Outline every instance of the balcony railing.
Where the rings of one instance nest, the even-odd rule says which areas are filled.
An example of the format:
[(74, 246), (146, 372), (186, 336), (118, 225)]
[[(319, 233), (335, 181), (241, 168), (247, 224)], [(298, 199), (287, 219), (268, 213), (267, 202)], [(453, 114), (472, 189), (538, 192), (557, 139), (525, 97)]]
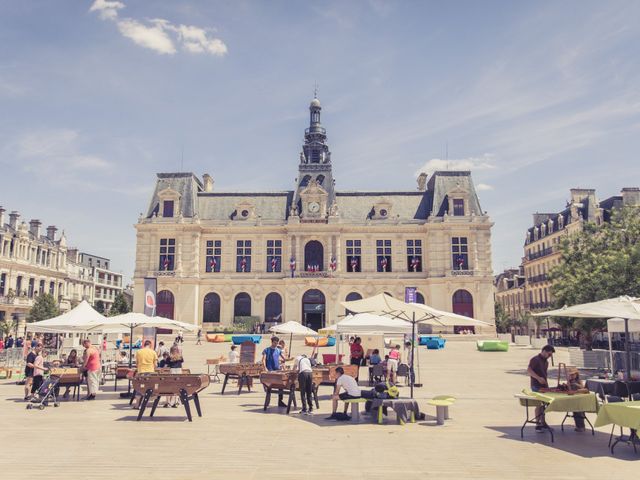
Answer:
[(551, 254), (555, 251), (553, 247), (548, 247), (540, 251), (532, 252), (527, 255), (527, 258), (529, 261), (537, 259)]
[(543, 282), (548, 280), (546, 272), (545, 274), (542, 274), (534, 276), (528, 278), (528, 283), (533, 284)]
[(451, 275), (454, 276), (472, 276), (474, 275), (474, 271), (472, 270), (451, 270)]
[(551, 302), (540, 302), (538, 303), (531, 303), (527, 305), (529, 309), (534, 310), (547, 309), (551, 307), (552, 306)]
[(0, 304), (8, 305), (25, 306), (29, 306), (33, 304), (33, 299), (26, 296), (10, 296), (2, 295), (0, 298)]
[(296, 276), (300, 278), (326, 278), (330, 277), (332, 272), (326, 271), (300, 271), (302, 272), (298, 272)]

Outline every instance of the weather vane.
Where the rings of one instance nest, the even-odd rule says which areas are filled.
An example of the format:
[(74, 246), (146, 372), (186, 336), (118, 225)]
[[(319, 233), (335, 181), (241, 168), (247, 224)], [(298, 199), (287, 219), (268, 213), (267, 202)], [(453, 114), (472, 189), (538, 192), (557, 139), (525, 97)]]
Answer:
[(318, 89), (318, 85), (316, 81), (314, 84), (314, 98), (317, 98)]

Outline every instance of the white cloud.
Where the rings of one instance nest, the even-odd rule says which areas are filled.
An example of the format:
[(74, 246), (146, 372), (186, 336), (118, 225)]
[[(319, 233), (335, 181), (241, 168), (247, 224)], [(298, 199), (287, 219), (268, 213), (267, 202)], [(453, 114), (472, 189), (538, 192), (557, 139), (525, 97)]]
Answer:
[(174, 54), (176, 49), (172, 40), (167, 34), (164, 26), (162, 22), (154, 21), (151, 26), (147, 26), (135, 20), (128, 18), (117, 21), (117, 25), (120, 31), (125, 37), (129, 38), (142, 47), (148, 48), (162, 54)]
[(493, 163), (493, 155), (489, 154), (485, 154), (479, 157), (470, 157), (462, 159), (444, 159), (434, 158), (429, 160), (420, 168), (416, 171), (416, 175), (422, 172), (429, 174), (431, 174), (436, 171), (451, 170), (468, 170), (472, 171), (492, 169), (496, 167)]
[(98, 11), (101, 18), (104, 19), (114, 20), (117, 17), (119, 9), (123, 9), (125, 6), (122, 2), (118, 1), (106, 0), (95, 0), (91, 7), (89, 11)]
[(226, 44), (220, 39), (212, 36), (207, 29), (189, 25), (174, 25), (167, 20), (159, 18), (141, 21), (131, 18), (121, 18), (117, 15), (119, 9), (125, 8), (124, 3), (118, 1), (102, 0), (95, 0), (89, 11), (98, 11), (102, 19), (115, 22), (122, 35), (130, 39), (140, 46), (156, 51), (156, 53), (174, 55), (177, 51), (176, 44), (182, 47), (184, 51), (195, 54), (209, 54), (217, 56), (224, 56), (228, 51)]
[(483, 183), (478, 183), (480, 184), (476, 185), (476, 190), (479, 191), (487, 191), (494, 190), (494, 186)]

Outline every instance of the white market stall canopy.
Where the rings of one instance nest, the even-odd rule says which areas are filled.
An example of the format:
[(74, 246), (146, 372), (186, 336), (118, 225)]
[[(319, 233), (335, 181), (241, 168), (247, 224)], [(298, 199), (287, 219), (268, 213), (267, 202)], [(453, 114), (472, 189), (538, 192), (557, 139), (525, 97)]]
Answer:
[(620, 318), (632, 320), (640, 320), (640, 299), (627, 296), (614, 297), (615, 298), (571, 306), (571, 307), (566, 306), (560, 309), (537, 313), (532, 316), (549, 316), (562, 317), (585, 318)]
[[(612, 318), (607, 320), (607, 329), (609, 333), (625, 333), (625, 322), (623, 318)], [(640, 319), (632, 319), (628, 321), (628, 332), (631, 333), (636, 332), (640, 332)]]
[(90, 330), (99, 331), (103, 329), (107, 329), (116, 326), (123, 326), (131, 329), (139, 327), (152, 327), (173, 329), (190, 331), (194, 331), (198, 328), (194, 325), (162, 317), (151, 317), (141, 313), (130, 312), (125, 314), (106, 318), (102, 321), (93, 325)]
[(396, 318), (386, 317), (369, 313), (361, 313), (353, 315), (349, 315), (335, 325), (337, 333), (368, 334), (372, 333), (391, 334), (411, 334), (412, 330), (412, 324)]
[(424, 304), (410, 303), (411, 306), (430, 313), (434, 315), (435, 319), (432, 324), (434, 325), (467, 327), (476, 326), (493, 326), (493, 324), (482, 321), (466, 316), (444, 311), (439, 310)]
[(42, 333), (62, 333), (85, 332), (89, 330), (94, 326), (105, 321), (107, 318), (95, 310), (87, 301), (83, 300), (80, 304), (73, 309), (57, 317), (37, 322), (27, 324), (27, 331)]
[(299, 335), (304, 336), (316, 336), (317, 332), (305, 326), (298, 322), (294, 321), (289, 321), (282, 324), (275, 325), (269, 329), (271, 332), (279, 334)]

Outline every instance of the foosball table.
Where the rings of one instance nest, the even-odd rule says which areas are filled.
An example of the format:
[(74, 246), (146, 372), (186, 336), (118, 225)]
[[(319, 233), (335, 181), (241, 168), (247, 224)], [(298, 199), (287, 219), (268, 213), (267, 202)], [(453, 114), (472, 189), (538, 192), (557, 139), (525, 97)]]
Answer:
[(150, 400), (154, 399), (149, 417), (153, 417), (161, 397), (164, 396), (178, 396), (185, 410), (188, 421), (192, 421), (191, 408), (189, 402), (193, 400), (198, 416), (202, 418), (202, 413), (198, 395), (200, 391), (204, 390), (210, 383), (209, 375), (203, 374), (143, 374), (133, 378), (133, 388), (143, 396), (139, 406), (139, 412), (136, 421), (140, 421)]
[(57, 387), (56, 396), (58, 396), (59, 389), (63, 387), (65, 388), (69, 387), (74, 389), (74, 393), (72, 397), (79, 401), (80, 399), (80, 389), (83, 379), (82, 372), (77, 368), (52, 368), (50, 371), (50, 375), (59, 379)]
[(225, 375), (221, 393), (224, 394), (229, 378), (234, 378), (238, 380), (238, 394), (240, 394), (243, 386), (246, 386), (248, 391), (251, 392), (251, 388), (253, 384), (253, 378), (259, 378), (264, 369), (263, 365), (259, 363), (224, 363), (219, 365), (219, 372)]
[(344, 370), (344, 374), (348, 375), (354, 378), (358, 378), (358, 373), (359, 367), (356, 365), (349, 365), (329, 364), (327, 365), (321, 365), (313, 368), (314, 373), (315, 371), (321, 372), (322, 376), (322, 383), (327, 384), (335, 384), (337, 376), (336, 373), (336, 368), (341, 366)]
[[(279, 371), (262, 372), (260, 375), (260, 380), (265, 390), (265, 402), (263, 408), (266, 411), (270, 403), (272, 393), (275, 389), (280, 394), (288, 392), (287, 408), (286, 413), (289, 414), (292, 404), (297, 408), (297, 403), (295, 397), (296, 390), (299, 390), (298, 376), (298, 372), (293, 370), (281, 370)], [(321, 371), (314, 370), (312, 374), (313, 381), (312, 392), (312, 396), (317, 408), (319, 408), (318, 393), (318, 388), (322, 381), (323, 376)]]

